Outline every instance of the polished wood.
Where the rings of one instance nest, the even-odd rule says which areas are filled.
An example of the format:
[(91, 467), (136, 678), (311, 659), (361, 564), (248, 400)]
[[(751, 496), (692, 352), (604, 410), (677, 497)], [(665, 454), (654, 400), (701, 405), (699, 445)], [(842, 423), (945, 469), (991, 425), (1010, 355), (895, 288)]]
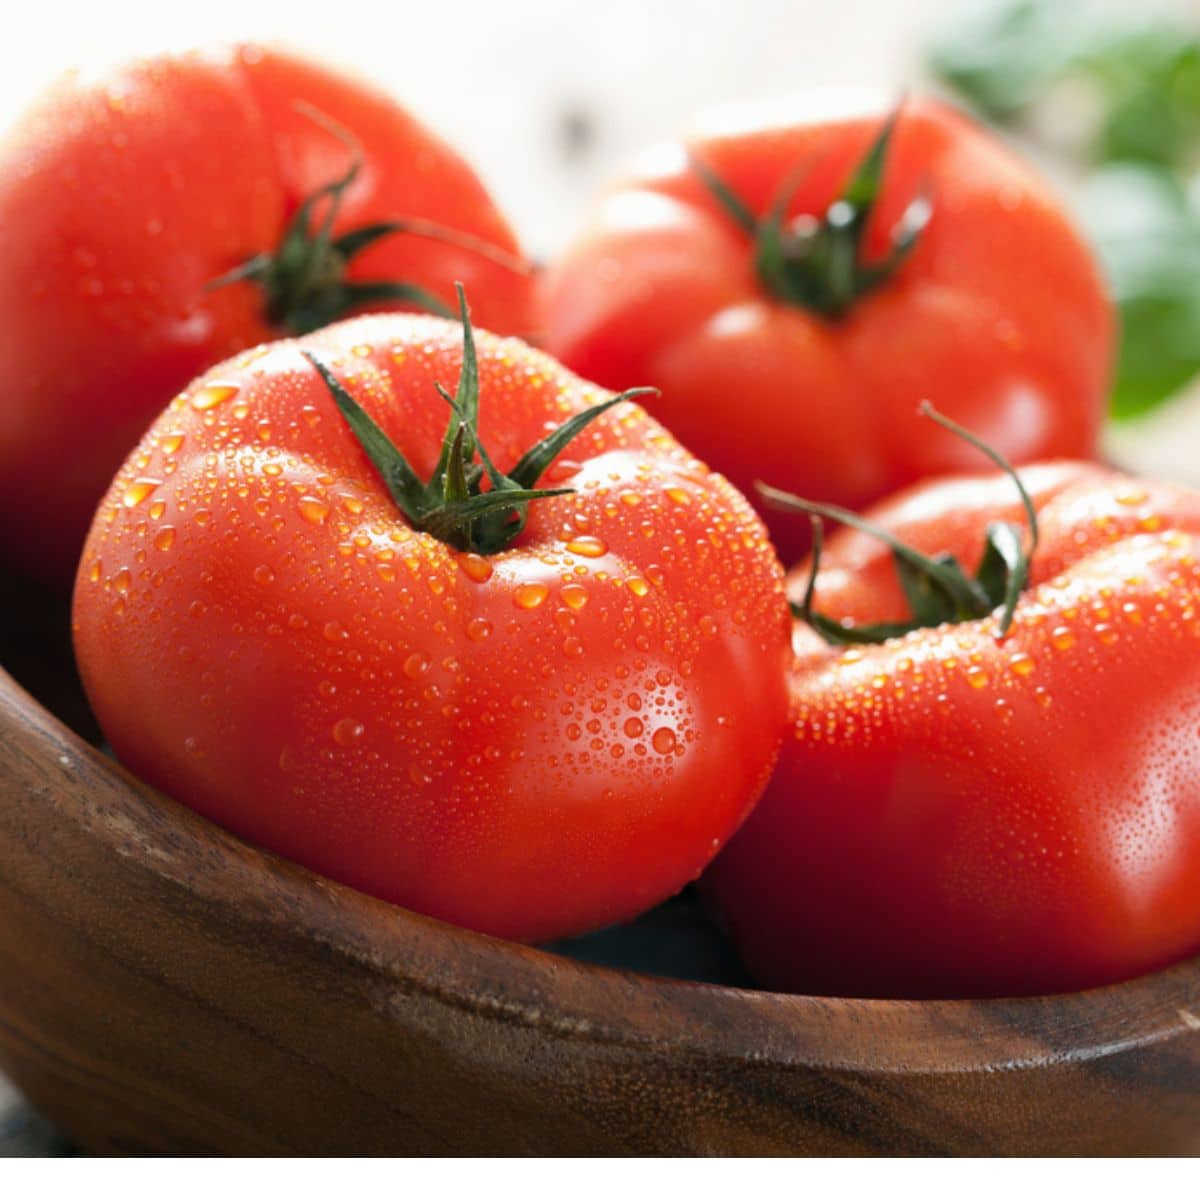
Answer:
[(597, 967), (464, 932), (378, 902), (260, 852), (152, 791), (94, 750), (0, 672), (0, 1066), (44, 1113), (88, 1149), (105, 1152), (361, 1154), (668, 1153), (1114, 1154), (1200, 1152), (1200, 961), (1110, 988), (1065, 997), (983, 1002), (887, 1002), (796, 997), (671, 981)]

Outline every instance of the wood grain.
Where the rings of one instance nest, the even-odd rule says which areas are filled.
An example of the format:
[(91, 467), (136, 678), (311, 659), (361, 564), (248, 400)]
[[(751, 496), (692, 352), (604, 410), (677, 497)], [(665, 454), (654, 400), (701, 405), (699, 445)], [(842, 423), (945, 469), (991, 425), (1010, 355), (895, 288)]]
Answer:
[(0, 1065), (35, 1104), (83, 1146), (101, 1152), (364, 1154), (877, 1153), (1126, 1154), (1200, 1152), (1200, 961), (1094, 993), (1014, 1001), (912, 1003), (793, 997), (663, 980), (590, 966), (457, 930), (378, 902), (249, 847), (143, 786), (74, 735), (0, 673)]

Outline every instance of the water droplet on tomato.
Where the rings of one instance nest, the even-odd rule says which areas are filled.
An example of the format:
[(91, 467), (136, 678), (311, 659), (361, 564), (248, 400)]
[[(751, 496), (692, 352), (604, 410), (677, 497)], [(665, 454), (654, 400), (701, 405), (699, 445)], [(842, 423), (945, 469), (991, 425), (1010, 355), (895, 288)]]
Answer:
[(329, 504), (318, 498), (306, 495), (300, 498), (298, 502), (298, 509), (302, 518), (310, 524), (323, 524), (329, 515), (330, 509)]
[(493, 576), (493, 567), (491, 563), (486, 557), (475, 554), (463, 554), (458, 560), (460, 568), (468, 578), (477, 583), (487, 582)]
[(677, 742), (675, 731), (671, 727), (663, 726), (655, 730), (651, 738), (651, 744), (656, 751), (663, 755), (668, 755), (674, 752)]
[(360, 740), (366, 728), (363, 723), (351, 717), (346, 717), (337, 721), (332, 728), (332, 737), (337, 744), (344, 747), (352, 746)]
[(194, 393), (190, 400), (191, 407), (198, 411), (207, 411), (227, 401), (237, 394), (240, 390), (239, 385), (215, 382), (203, 386)]
[(549, 588), (543, 583), (530, 582), (520, 584), (514, 589), (513, 600), (518, 607), (525, 609), (533, 609), (542, 604), (548, 594)]
[(593, 535), (581, 535), (568, 541), (566, 547), (568, 551), (584, 557), (597, 558), (607, 553), (608, 549), (607, 544), (601, 539)]
[(417, 651), (407, 657), (403, 665), (404, 673), (411, 679), (418, 679), (426, 673), (430, 665), (430, 658), (422, 652)]
[(176, 535), (175, 527), (168, 525), (160, 528), (157, 533), (154, 539), (154, 544), (157, 549), (164, 552), (170, 550), (174, 543)]
[(131, 482), (126, 488), (123, 497), (123, 503), (126, 508), (132, 508), (143, 502), (163, 482), (159, 478), (139, 477)]
[(562, 587), (560, 594), (563, 602), (568, 608), (577, 611), (583, 608), (589, 600), (589, 594), (585, 588), (579, 584), (569, 583)]

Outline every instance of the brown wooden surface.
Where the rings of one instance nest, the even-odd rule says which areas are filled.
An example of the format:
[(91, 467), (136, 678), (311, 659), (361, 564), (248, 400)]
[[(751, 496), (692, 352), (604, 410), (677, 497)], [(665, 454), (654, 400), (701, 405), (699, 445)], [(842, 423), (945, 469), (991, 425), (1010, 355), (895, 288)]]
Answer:
[(46, 1115), (92, 1150), (270, 1153), (1123, 1153), (1200, 1151), (1200, 963), (1192, 962), (1155, 976), (1071, 997), (983, 1003), (846, 1001), (783, 996), (659, 980), (585, 965), (458, 931), (388, 906), (260, 853), (142, 786), (82, 742), (6, 677), (0, 678), (0, 1066)]

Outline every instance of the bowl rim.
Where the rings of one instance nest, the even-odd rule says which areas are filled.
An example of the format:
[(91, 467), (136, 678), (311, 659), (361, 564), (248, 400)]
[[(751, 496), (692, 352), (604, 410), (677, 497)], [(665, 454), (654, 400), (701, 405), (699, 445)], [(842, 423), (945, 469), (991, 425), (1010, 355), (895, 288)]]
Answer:
[[(367, 895), (252, 845), (157, 791), (79, 737), (0, 668), (0, 776), (7, 772), (15, 743), (25, 763), (37, 763), (57, 785), (39, 788), (36, 800), (133, 869), (202, 899), (211, 910), (293, 948), (298, 957), (318, 949), (376, 993), (421, 994), (445, 1007), (541, 1031), (550, 1036), (618, 1046), (679, 1050), (716, 1060), (768, 1059), (779, 1064), (856, 1073), (947, 1073), (1035, 1067), (1058, 1061), (1082, 1061), (1177, 1037), (1200, 1039), (1200, 955), (1151, 974), (1085, 991), (1043, 996), (956, 1000), (869, 999), (797, 995), (663, 977), (587, 962), (460, 928)], [(864, 1024), (887, 1036), (863, 1038)], [(634, 994), (652, 1003), (629, 1003)]]

